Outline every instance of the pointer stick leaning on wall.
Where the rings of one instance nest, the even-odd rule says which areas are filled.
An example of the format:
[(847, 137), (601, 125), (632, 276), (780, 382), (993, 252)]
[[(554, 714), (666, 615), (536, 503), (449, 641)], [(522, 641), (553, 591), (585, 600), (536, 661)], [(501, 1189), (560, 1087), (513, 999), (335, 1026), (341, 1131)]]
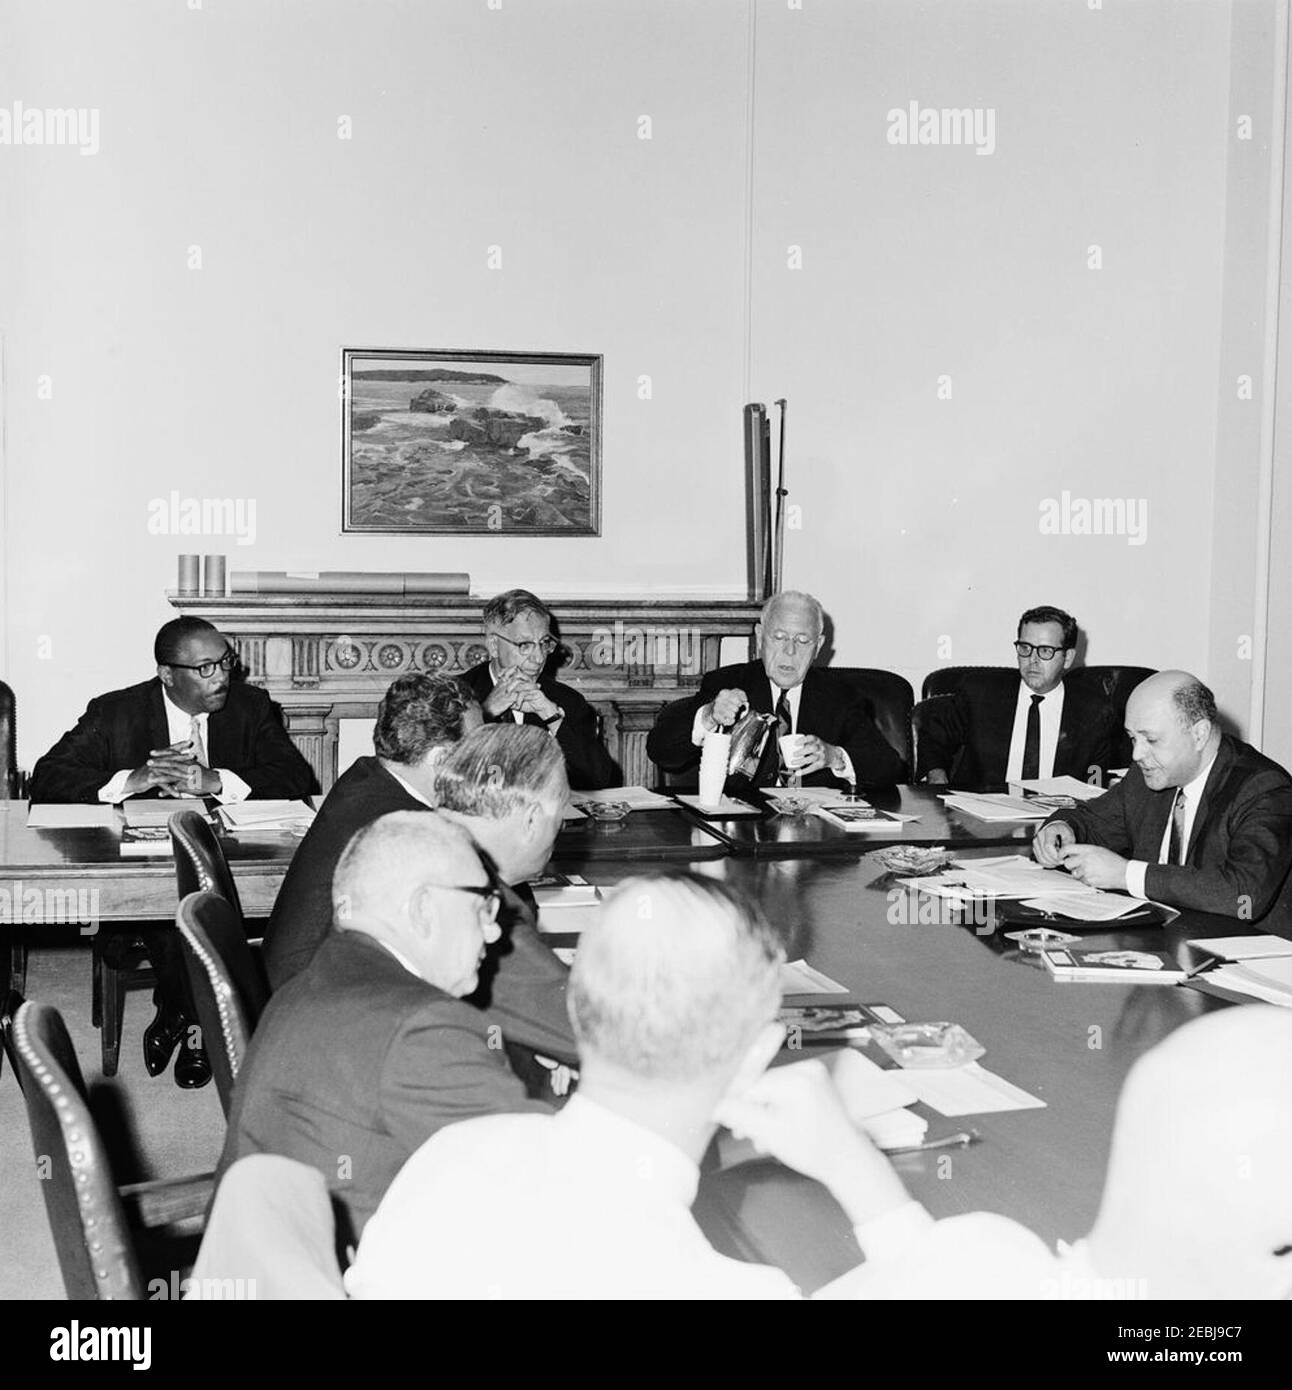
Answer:
[(781, 592), (783, 576), (783, 552), (785, 517), (784, 500), (787, 494), (784, 484), (786, 416), (787, 400), (782, 398), (773, 402), (780, 409), (777, 487), (775, 493), (774, 524), (774, 556), (771, 594)]

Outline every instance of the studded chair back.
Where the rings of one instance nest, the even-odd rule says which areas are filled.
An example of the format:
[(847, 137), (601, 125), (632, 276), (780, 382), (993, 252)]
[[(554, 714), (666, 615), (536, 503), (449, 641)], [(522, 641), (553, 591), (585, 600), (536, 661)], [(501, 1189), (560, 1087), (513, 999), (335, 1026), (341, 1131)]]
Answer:
[(252, 1033), (270, 994), (259, 961), (252, 953), (239, 913), (222, 895), (210, 890), (187, 895), (179, 905), (176, 924), (183, 938), (185, 962), (205, 1046), (223, 1108), (229, 1114), (234, 1086)]
[(12, 1041), (23, 1090), (41, 1186), (57, 1257), (69, 1300), (143, 1299), (145, 1292), (122, 1200), (112, 1177), (106, 1151), (88, 1105), (84, 1083), (71, 1040), (56, 1008), (26, 1001), (14, 1016)]
[(177, 889), (180, 900), (195, 892), (216, 892), (232, 905), (241, 921), (242, 911), (236, 885), (219, 839), (206, 818), (193, 811), (184, 811), (173, 814), (168, 822), (175, 854)]

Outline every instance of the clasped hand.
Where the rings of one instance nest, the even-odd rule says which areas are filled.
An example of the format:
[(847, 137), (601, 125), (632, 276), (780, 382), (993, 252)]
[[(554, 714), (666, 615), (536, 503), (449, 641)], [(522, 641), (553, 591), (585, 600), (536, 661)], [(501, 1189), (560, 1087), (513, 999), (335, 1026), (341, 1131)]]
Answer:
[(561, 707), (545, 695), (535, 681), (518, 666), (513, 666), (502, 674), (484, 702), (484, 710), (489, 717), (495, 719), (512, 710), (533, 714), (543, 721), (554, 719), (562, 713)]
[(189, 741), (182, 741), (167, 747), (151, 750), (148, 761), (130, 774), (125, 787), (126, 795), (133, 795), (156, 787), (164, 797), (202, 796), (217, 794), (221, 787), (221, 780), (218, 772), (197, 762)]

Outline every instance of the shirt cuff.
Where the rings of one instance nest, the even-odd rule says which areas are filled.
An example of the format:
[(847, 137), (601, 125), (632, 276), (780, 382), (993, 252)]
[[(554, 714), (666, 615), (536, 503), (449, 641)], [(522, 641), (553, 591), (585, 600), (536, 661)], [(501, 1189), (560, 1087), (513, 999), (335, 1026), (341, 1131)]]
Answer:
[(840, 748), (842, 768), (838, 770), (831, 768), (831, 775), (841, 778), (854, 786), (856, 785), (855, 771), (849, 754), (845, 749)]
[(221, 791), (216, 794), (216, 799), (222, 804), (235, 804), (245, 800), (251, 795), (251, 787), (235, 773), (223, 768), (211, 769), (218, 773), (221, 779)]
[(708, 705), (703, 705), (697, 711), (693, 721), (692, 734), (692, 743), (699, 748), (703, 744), (706, 733), (710, 731), (703, 722), (703, 714)]
[(98, 791), (97, 795), (100, 802), (116, 804), (126, 799), (128, 795), (125, 789), (125, 785), (132, 773), (132, 769), (125, 769), (118, 772)]
[(1146, 878), (1148, 863), (1143, 861), (1130, 860), (1127, 865), (1125, 876), (1126, 891), (1132, 896), (1141, 899), (1147, 899)]
[(857, 1240), (867, 1262), (898, 1257), (918, 1238), (935, 1224), (933, 1217), (917, 1202), (912, 1200), (854, 1229)]

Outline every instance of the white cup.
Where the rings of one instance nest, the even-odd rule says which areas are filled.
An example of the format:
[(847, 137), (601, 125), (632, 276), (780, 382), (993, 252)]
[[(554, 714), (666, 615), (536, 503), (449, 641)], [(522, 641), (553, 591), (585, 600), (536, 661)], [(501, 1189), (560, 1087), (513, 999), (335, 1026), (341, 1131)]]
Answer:
[(806, 760), (804, 745), (807, 736), (800, 734), (786, 734), (779, 737), (779, 746), (782, 762), (787, 770), (794, 771)]
[(699, 799), (704, 806), (717, 807), (721, 802), (727, 776), (731, 739), (729, 734), (710, 732), (705, 734), (699, 773)]

